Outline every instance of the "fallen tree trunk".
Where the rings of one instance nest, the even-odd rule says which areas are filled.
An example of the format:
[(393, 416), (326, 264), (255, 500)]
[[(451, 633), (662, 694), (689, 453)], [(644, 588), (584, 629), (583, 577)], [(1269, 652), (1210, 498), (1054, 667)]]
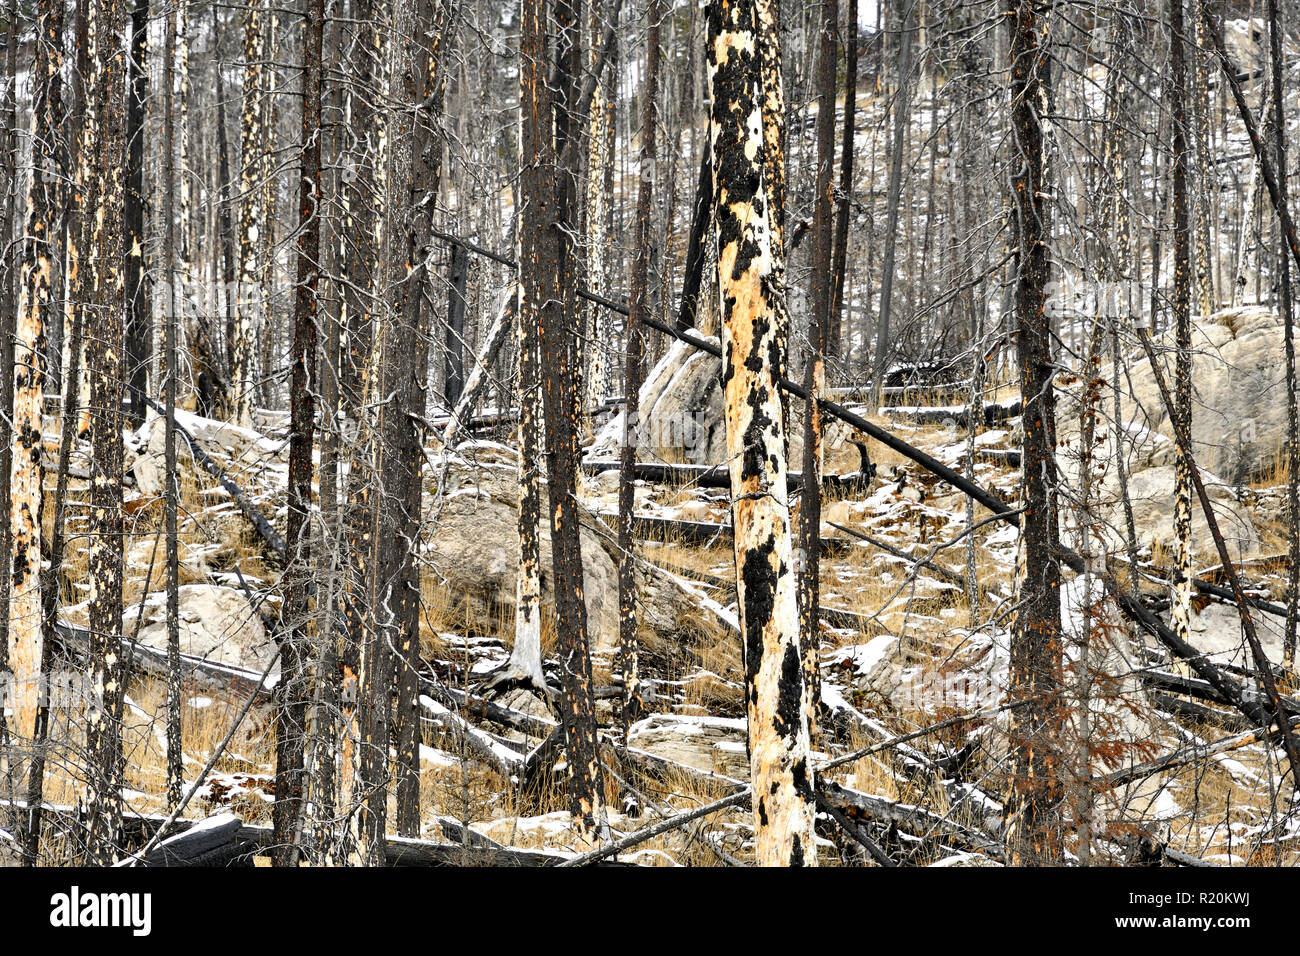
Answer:
[[(269, 698), (274, 688), (263, 683), (258, 672), (232, 665), (219, 664), (192, 655), (181, 653), (182, 678), (197, 677), (226, 690)], [(130, 661), (143, 672), (166, 680), (169, 674), (166, 651), (145, 646), (124, 636), (122, 646)], [(90, 635), (88, 631), (61, 623), (57, 627), (59, 640), (67, 650), (84, 659), (90, 652)]]
[[(633, 536), (642, 539), (650, 538), (666, 541), (672, 539), (694, 544), (711, 544), (720, 540), (729, 541), (733, 535), (730, 523), (724, 524), (634, 514), (631, 518)], [(847, 540), (835, 538), (821, 538), (822, 554), (843, 554), (852, 546)], [(617, 520), (617, 515), (597, 513), (599, 517)]]
[[(967, 427), (971, 412), (967, 405), (956, 406), (887, 406), (880, 409), (881, 414), (895, 421), (904, 421), (917, 424), (951, 424), (957, 427)], [(987, 428), (1021, 415), (1021, 400), (1017, 398), (1008, 401), (983, 403), (981, 418), (982, 422)]]
[[(391, 866), (552, 866), (568, 863), (573, 857), (559, 853), (509, 848), (484, 838), (454, 843), (390, 836), (385, 839), (385, 863)], [(236, 815), (222, 814), (217, 819), (211, 835), (202, 837), (195, 845), (212, 844), (208, 850), (220, 845), (213, 842), (216, 834), (226, 841), (242, 841), (261, 851), (274, 845), (273, 827), (243, 824)], [(142, 842), (165, 824), (183, 835), (207, 822), (180, 818), (169, 821), (169, 815), (141, 813), (124, 807), (123, 839), (130, 842)], [(83, 829), (88, 826), (88, 808), (46, 803), (40, 806), (47, 826), (57, 824)], [(128, 855), (114, 865), (121, 867), (139, 866), (142, 862), (166, 858), (154, 856), (177, 838), (171, 837), (157, 845), (142, 857)], [(4, 805), (17, 810), (28, 810), (28, 804), (23, 801), (6, 801)], [(231, 827), (229, 820), (235, 821), (239, 826)]]
[(921, 807), (893, 801), (881, 796), (862, 793), (829, 781), (818, 780), (817, 789), (826, 801), (851, 819), (865, 819), (886, 825), (895, 824), (908, 832), (926, 837), (941, 836), (944, 840), (973, 851), (1004, 859), (1002, 846), (980, 833)]
[[(120, 865), (133, 865), (143, 867), (182, 867), (230, 865), (253, 849), (252, 845), (239, 840), (242, 821), (237, 815), (227, 813), (210, 817), (164, 840), (145, 856), (124, 861)], [(252, 865), (251, 860), (245, 859), (245, 865)]]
[[(729, 473), (726, 465), (708, 465), (638, 462), (633, 465), (633, 479), (657, 483), (691, 485), (703, 488), (730, 489)], [(853, 492), (869, 490), (875, 469), (865, 476), (861, 471), (840, 475), (822, 475), (823, 491)], [(604, 460), (582, 461), (582, 469), (586, 474), (595, 475), (620, 469), (620, 462)], [(787, 485), (789, 490), (802, 488), (802, 472), (788, 472)]]

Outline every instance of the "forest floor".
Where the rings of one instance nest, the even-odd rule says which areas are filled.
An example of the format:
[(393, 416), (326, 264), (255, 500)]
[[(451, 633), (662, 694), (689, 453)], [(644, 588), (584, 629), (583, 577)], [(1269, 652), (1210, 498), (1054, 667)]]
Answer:
[[(977, 506), (970, 553), (966, 499), (897, 454), (871, 443), (878, 475), (868, 490), (823, 502), (823, 534), (842, 543), (821, 562), (823, 620), (822, 635), (823, 720), (814, 750), (817, 763), (959, 717), (966, 718), (909, 742), (846, 763), (823, 775), (860, 804), (852, 815), (893, 859), (912, 864), (995, 865), (1007, 774), (1006, 715), (996, 708), (1005, 695), (1017, 534)], [(1098, 825), (1088, 851), (1093, 862), (1130, 862), (1135, 835), (1214, 864), (1295, 863), (1297, 828), (1277, 790), (1279, 751), (1252, 740), (1200, 759), (1194, 750), (1243, 730), (1231, 711), (1151, 686), (1144, 671), (1177, 672), (1155, 646), (1129, 633), (1121, 691), (1092, 709), (1090, 783), (1083, 788)], [(668, 636), (643, 645), (642, 674), (653, 682), (654, 697), (626, 741), (608, 693), (597, 704), (605, 735), (606, 795), (616, 836), (735, 792), (747, 775), (739, 640), (683, 641)], [(196, 672), (186, 685), (182, 722), (187, 783), (197, 776), (256, 684), (278, 608), (278, 563), (226, 491), (181, 453), (181, 583), (234, 592), (249, 614), (226, 625), (231, 647), (208, 645), (196, 652), (245, 679), (235, 686)], [(501, 702), (520, 718), (512, 725), (468, 717), (470, 728), (430, 707), (421, 754), (422, 836), (450, 842), (463, 824), (503, 846), (571, 853), (582, 851), (565, 811), (563, 762), (548, 770), (540, 787), (522, 794), (516, 777), (479, 755), (467, 733), (511, 756), (536, 747), (555, 720), (543, 700), (520, 692)], [(430, 570), (423, 578), (422, 651), (429, 681), (468, 693), (508, 656), (514, 625), (507, 613), (470, 613)], [(149, 461), (149, 422), (131, 440), (126, 636), (159, 646), (164, 583), (160, 501)], [(187, 817), (232, 810), (249, 823), (269, 823), (275, 753), (269, 703), (255, 706), (197, 793)], [(285, 421), (262, 414), (257, 433), (186, 415), (181, 421), (279, 529), (284, 524)], [(689, 542), (671, 530), (640, 545), (642, 560), (674, 574), (696, 597), (687, 613), (708, 617), (715, 632), (735, 635), (734, 565), (730, 541)], [(128, 686), (124, 729), (128, 808), (141, 813), (165, 812), (164, 685), (138, 668)], [(751, 858), (752, 820), (743, 806), (648, 841), (619, 859), (634, 863), (714, 865)], [(686, 484), (642, 484), (638, 514), (724, 523), (727, 494)], [(70, 557), (64, 569), (64, 618), (69, 625), (85, 626), (84, 479), (73, 478), (69, 513)], [(53, 804), (74, 805), (83, 794), (79, 728), (66, 720), (53, 730), (62, 754), (52, 762), (45, 798)], [(896, 421), (882, 415), (876, 421), (952, 467), (963, 468), (967, 445), (964, 430)], [(1018, 495), (1019, 470), (993, 457), (973, 462), (974, 479), (1009, 502)], [(1173, 752), (1193, 754), (1180, 767), (1116, 787), (1103, 774)], [(819, 854), (823, 862), (859, 862), (863, 849), (827, 819)], [(612, 513), (610, 482), (588, 477), (581, 495), (591, 514)], [(1281, 568), (1266, 562), (1250, 572), (1252, 583), (1277, 601), (1284, 594)], [(979, 432), (978, 450), (1015, 448), (1014, 421)], [(971, 607), (964, 581), (972, 559), (979, 584), (979, 607)], [(596, 655), (596, 683), (609, 685), (611, 655)], [(1282, 529), (1260, 523), (1261, 538), (1276, 549)], [(1066, 583), (1067, 632), (1080, 612)], [(210, 625), (201, 609), (184, 618), (196, 629)], [(57, 423), (52, 420), (46, 451), (56, 449)], [(72, 474), (83, 474), (87, 462), (75, 455)]]

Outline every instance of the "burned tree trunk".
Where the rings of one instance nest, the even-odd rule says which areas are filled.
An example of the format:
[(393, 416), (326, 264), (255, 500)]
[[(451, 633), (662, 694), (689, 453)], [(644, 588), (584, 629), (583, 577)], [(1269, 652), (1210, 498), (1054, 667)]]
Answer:
[[(162, 334), (165, 418), (164, 455), (165, 464), (164, 493), (164, 531), (166, 538), (166, 619), (168, 664), (166, 741), (167, 801), (169, 808), (175, 808), (182, 799), (183, 769), (181, 731), (181, 690), (179, 615), (179, 544), (177, 536), (177, 519), (179, 493), (176, 457), (177, 343), (183, 290), (178, 288), (174, 213), (175, 169), (184, 177), (184, 164), (176, 164), (176, 114), (174, 92), (177, 22), (183, 15), (183, 7), (168, 14), (165, 29), (163, 72), (164, 98), (163, 112), (165, 172), (162, 207), (163, 221), (163, 259), (166, 298)], [(138, 398), (143, 408), (144, 394), (138, 393)]]
[(578, 137), (569, 114), (576, 104), (576, 82), (581, 70), (578, 10), (573, 0), (557, 0), (554, 10), (556, 37), (556, 71), (561, 80), (554, 96), (554, 137), (542, 139), (542, 160), (553, 167), (552, 194), (533, 208), (540, 214), (534, 255), (520, 265), (537, 269), (541, 286), (549, 293), (539, 302), (540, 340), (543, 363), (543, 395), (548, 437), (546, 454), (556, 616), (556, 631), (561, 681), (559, 708), (564, 728), (571, 812), (580, 834), (605, 839), (607, 831), (584, 594), (576, 475), (579, 447), (581, 358), (579, 329), (574, 325), (577, 298), (572, 243), (576, 205), (576, 179), (571, 165), (578, 152), (569, 144)]
[(1022, 457), (1025, 513), (1022, 524), (1023, 577), (1012, 639), (1010, 670), (1010, 702), (1029, 701), (1011, 712), (1010, 739), (1014, 764), (1010, 798), (1012, 818), (1008, 840), (1011, 861), (1020, 864), (1054, 864), (1063, 861), (1061, 756), (1058, 750), (1064, 724), (1061, 692), (1063, 648), (1060, 596), (1061, 578), (1055, 452), (1055, 410), (1050, 319), (1045, 305), (1051, 269), (1048, 254), (1048, 186), (1044, 172), (1044, 137), (1041, 121), (1049, 63), (1039, 41), (1046, 31), (1035, 0), (1009, 0), (1007, 12), (1012, 31), (1010, 46), (1010, 96), (1014, 152), (1012, 179), (1016, 249), (1015, 314), (1020, 369), (1024, 435)]
[[(149, 287), (145, 265), (145, 224), (146, 218), (144, 140), (145, 113), (148, 90), (148, 72), (146, 68), (149, 0), (135, 0), (131, 9), (129, 75), (126, 138), (127, 170), (124, 215), (125, 236), (124, 245), (127, 312), (125, 368), (130, 386), (129, 396), (131, 420), (136, 425), (143, 421), (150, 357), (151, 332)], [(171, 168), (170, 160), (164, 167)]]
[[(1300, 412), (1297, 408), (1297, 375), (1292, 311), (1293, 307), (1290, 262), (1284, 240), (1279, 246), (1280, 308), (1284, 331), (1287, 395), (1287, 499), (1288, 503), (1287, 526), (1289, 557), (1287, 580), (1287, 614), (1284, 637), (1285, 664), (1293, 668), (1297, 638), (1297, 620), (1300, 615)], [(1282, 17), (1277, 0), (1269, 0), (1270, 46), (1273, 90), (1273, 121), (1279, 193), (1282, 204), (1287, 204), (1287, 165), (1284, 102), (1284, 66), (1282, 48)]]
[(834, 288), (827, 332), (827, 354), (832, 359), (839, 359), (843, 334), (844, 293), (846, 282), (848, 235), (853, 188), (854, 147), (858, 57), (858, 0), (848, 0), (848, 9), (844, 25), (845, 67), (846, 84), (841, 154), (839, 192), (836, 216), (831, 271)]
[(815, 810), (786, 485), (785, 421), (778, 390), (785, 353), (785, 329), (777, 303), (784, 294), (777, 265), (783, 184), (769, 177), (783, 163), (767, 151), (780, 148), (780, 115), (766, 108), (781, 97), (769, 89), (760, 49), (777, 45), (775, 17), (762, 17), (756, 0), (723, 0), (708, 8), (707, 37), (714, 189), (722, 327), (724, 403), (732, 494), (738, 593), (744, 644), (751, 770), (755, 796), (756, 854), (761, 865), (802, 865), (816, 863), (813, 830)]
[(58, 127), (61, 98), (62, 3), (52, 0), (41, 5), (34, 70), (37, 85), (33, 113), (34, 170), (28, 184), (13, 361), (13, 435), (8, 472), (9, 502), (10, 567), (6, 654), (13, 682), (13, 721), (8, 730), (26, 741), (34, 738), (42, 648), (41, 557), (43, 478), (41, 438), (46, 364), (46, 337), (48, 325), (62, 320), (54, 311), (57, 299), (52, 288), (54, 221), (62, 163), (52, 134)]
[[(1189, 181), (1190, 149), (1187, 141), (1189, 117), (1183, 32), (1183, 0), (1169, 0), (1170, 53), (1170, 102), (1172, 141), (1174, 259), (1173, 300), (1175, 343), (1174, 406), (1170, 413), (1179, 417), (1181, 427), (1191, 430), (1191, 344), (1192, 262)], [(1175, 460), (1174, 509), (1174, 565), (1171, 619), (1176, 634), (1183, 642), (1189, 638), (1192, 590), (1191, 545), (1192, 463), (1179, 447)]]
[[(394, 732), (396, 752), (396, 823), (399, 834), (417, 837), (420, 825), (420, 726), (419, 697), (421, 576), (418, 555), (423, 491), (420, 474), (423, 451), (430, 332), (421, 303), (429, 284), (427, 265), (431, 243), (431, 221), (441, 177), (441, 152), (435, 139), (435, 128), (441, 117), (445, 85), (443, 64), (457, 7), (455, 3), (422, 0), (415, 6), (415, 24), (430, 24), (425, 35), (415, 34), (416, 51), (405, 76), (399, 77), (407, 103), (422, 105), (415, 111), (404, 135), (410, 140), (409, 184), (399, 239), (405, 246), (404, 274), (409, 278), (400, 286), (395, 309), (415, 342), (408, 363), (396, 385), (404, 414), (394, 422), (393, 468), (396, 480), (387, 487), (400, 504), (393, 509), (398, 520), (393, 538), (397, 546), (393, 574), (400, 587)], [(458, 291), (463, 317), (464, 285)]]
[(833, 278), (831, 271), (833, 235), (832, 176), (833, 172), (836, 56), (834, 0), (824, 3), (818, 78), (818, 112), (816, 120), (817, 167), (814, 221), (814, 258), (811, 279), (809, 323), (805, 360), (805, 410), (802, 473), (807, 480), (803, 482), (800, 503), (799, 559), (795, 565), (800, 571), (798, 598), (805, 684), (809, 700), (810, 730), (815, 737), (817, 709), (820, 699), (820, 620), (818, 611), (820, 595), (820, 549), (822, 450), (823, 425), (819, 400), (825, 391), (824, 355), (827, 329), (833, 301)]
[(239, 231), (239, 256), (238, 287), (227, 292), (235, 299), (236, 317), (233, 340), (229, 344), (231, 366), (230, 373), (228, 414), (235, 424), (245, 427), (251, 426), (253, 394), (253, 359), (257, 330), (256, 317), (262, 307), (260, 292), (262, 272), (259, 261), (262, 233), (266, 227), (265, 192), (260, 181), (263, 165), (262, 160), (267, 133), (262, 126), (263, 111), (260, 105), (263, 65), (267, 57), (266, 40), (266, 0), (250, 0), (244, 19), (244, 66), (240, 156), (241, 170), (239, 194), (242, 198)]
[(650, 0), (646, 13), (647, 27), (646, 82), (642, 95), (641, 164), (634, 242), (635, 249), (627, 324), (624, 389), (625, 403), (624, 433), (619, 478), (618, 516), (620, 653), (618, 671), (623, 681), (623, 714), (624, 730), (639, 717), (644, 705), (639, 673), (639, 654), (636, 611), (635, 548), (633, 539), (634, 481), (637, 441), (640, 428), (639, 394), (643, 378), (644, 341), (643, 320), (649, 304), (650, 217), (656, 142), (656, 123), (660, 59), (659, 22), (663, 14), (659, 0)]
[(116, 855), (121, 833), (123, 764), (121, 729), (124, 670), (121, 631), (123, 604), (123, 535), (122, 480), (123, 466), (122, 403), (124, 378), (123, 357), (123, 236), (122, 232), (125, 81), (124, 52), (116, 42), (121, 24), (121, 0), (92, 0), (89, 31), (94, 49), (92, 60), (93, 83), (86, 121), (96, 127), (96, 148), (89, 156), (96, 181), (93, 225), (90, 246), (94, 250), (95, 334), (86, 336), (86, 372), (89, 383), (90, 446), (94, 468), (90, 482), (90, 503), (88, 571), (92, 588), (87, 622), (91, 633), (91, 689), (96, 698), (88, 713), (87, 749), (92, 770), (88, 782), (90, 819), (89, 851), (91, 863), (107, 863)]
[(542, 411), (540, 332), (541, 310), (547, 300), (548, 291), (538, 262), (553, 203), (554, 170), (545, 162), (552, 134), (551, 99), (547, 85), (546, 0), (526, 0), (521, 7), (520, 72), (520, 207), (516, 237), (519, 278), (517, 285), (517, 351), (516, 374), (519, 407), (518, 430), (518, 529), (519, 551), (516, 577), (514, 642), (506, 665), (485, 682), (484, 689), (527, 685), (545, 698), (550, 697), (541, 662), (540, 493), (540, 434)]
[(307, 528), (311, 507), (316, 383), (316, 332), (319, 309), (322, 199), (321, 180), (321, 115), (324, 0), (309, 0), (305, 8), (306, 26), (303, 54), (303, 94), (298, 251), (290, 396), (290, 430), (286, 548), (285, 588), (282, 615), (285, 627), (281, 642), (281, 679), (277, 687), (275, 837), (274, 863), (294, 867), (298, 859), (297, 840), (302, 821), (305, 780), (305, 742), (308, 699), (306, 666), (309, 658), (307, 631), (311, 577), (310, 535)]

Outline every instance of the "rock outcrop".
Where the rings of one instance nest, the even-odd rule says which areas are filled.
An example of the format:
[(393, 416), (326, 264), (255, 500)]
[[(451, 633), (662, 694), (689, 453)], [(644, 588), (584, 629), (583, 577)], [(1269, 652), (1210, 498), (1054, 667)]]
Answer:
[[(637, 436), (642, 460), (719, 465), (727, 460), (720, 359), (679, 341), (674, 343), (645, 378), (640, 394), (641, 428)], [(841, 474), (859, 470), (860, 454), (851, 442), (853, 429), (828, 415), (824, 421), (824, 473)], [(624, 430), (622, 412), (609, 420), (596, 437), (588, 454), (590, 458), (607, 459), (617, 456)], [(793, 472), (800, 469), (802, 454), (802, 403), (796, 401), (789, 405), (792, 421), (786, 423), (789, 436), (788, 466)]]
[[(179, 587), (180, 651), (214, 663), (230, 665), (261, 672), (275, 652), (275, 644), (268, 636), (259, 614), (239, 590), (216, 585), (192, 584)], [(166, 650), (165, 592), (159, 591), (149, 595), (145, 602), (138, 640), (142, 645), (161, 650)], [(124, 631), (128, 636), (134, 631), (139, 604), (127, 608), (124, 618)]]
[[(428, 559), (438, 580), (464, 606), (482, 617), (502, 608), (513, 614), (518, 554), (517, 510), (518, 492), (514, 463), (508, 463), (504, 447), (475, 442), (473, 461), (464, 456), (447, 471), (446, 493), (439, 506), (430, 494)], [(682, 637), (688, 641), (718, 640), (729, 627), (672, 577), (641, 564), (637, 569), (638, 625), (643, 642)], [(596, 525), (595, 519), (584, 517), (581, 535), (584, 594), (587, 607), (589, 638), (593, 652), (612, 651), (618, 644), (618, 591), (616, 554), (611, 532)], [(544, 519), (541, 536), (543, 605), (553, 606), (550, 532)]]

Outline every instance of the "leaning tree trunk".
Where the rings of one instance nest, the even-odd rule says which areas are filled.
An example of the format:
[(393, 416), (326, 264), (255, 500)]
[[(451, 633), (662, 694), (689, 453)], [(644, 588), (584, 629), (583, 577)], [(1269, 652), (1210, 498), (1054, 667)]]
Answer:
[(801, 659), (786, 480), (785, 421), (778, 392), (786, 346), (777, 300), (785, 295), (776, 270), (778, 233), (780, 185), (767, 177), (779, 159), (766, 155), (781, 139), (771, 128), (783, 119), (764, 106), (780, 97), (767, 90), (759, 47), (778, 43), (774, 18), (760, 20), (757, 0), (722, 0), (708, 8), (709, 91), (722, 329), (726, 438), (733, 503), (734, 542), (743, 639), (757, 860), (766, 866), (815, 864), (813, 780)]
[(1064, 726), (1062, 690), (1063, 638), (1060, 603), (1060, 559), (1055, 452), (1055, 410), (1050, 321), (1046, 306), (1050, 267), (1047, 244), (1050, 235), (1048, 197), (1051, 189), (1044, 176), (1044, 137), (1042, 123), (1049, 62), (1040, 44), (1047, 23), (1040, 23), (1036, 0), (1009, 0), (1007, 11), (1012, 30), (1010, 49), (1010, 92), (1014, 158), (1012, 186), (1016, 235), (1015, 313), (1023, 406), (1023, 489), (1025, 512), (1022, 524), (1023, 577), (1011, 646), (1009, 702), (1019, 705), (1011, 713), (1009, 734), (1014, 765), (1010, 797), (1009, 860), (1018, 865), (1059, 864), (1064, 856), (1061, 814), (1062, 792), (1060, 743)]

